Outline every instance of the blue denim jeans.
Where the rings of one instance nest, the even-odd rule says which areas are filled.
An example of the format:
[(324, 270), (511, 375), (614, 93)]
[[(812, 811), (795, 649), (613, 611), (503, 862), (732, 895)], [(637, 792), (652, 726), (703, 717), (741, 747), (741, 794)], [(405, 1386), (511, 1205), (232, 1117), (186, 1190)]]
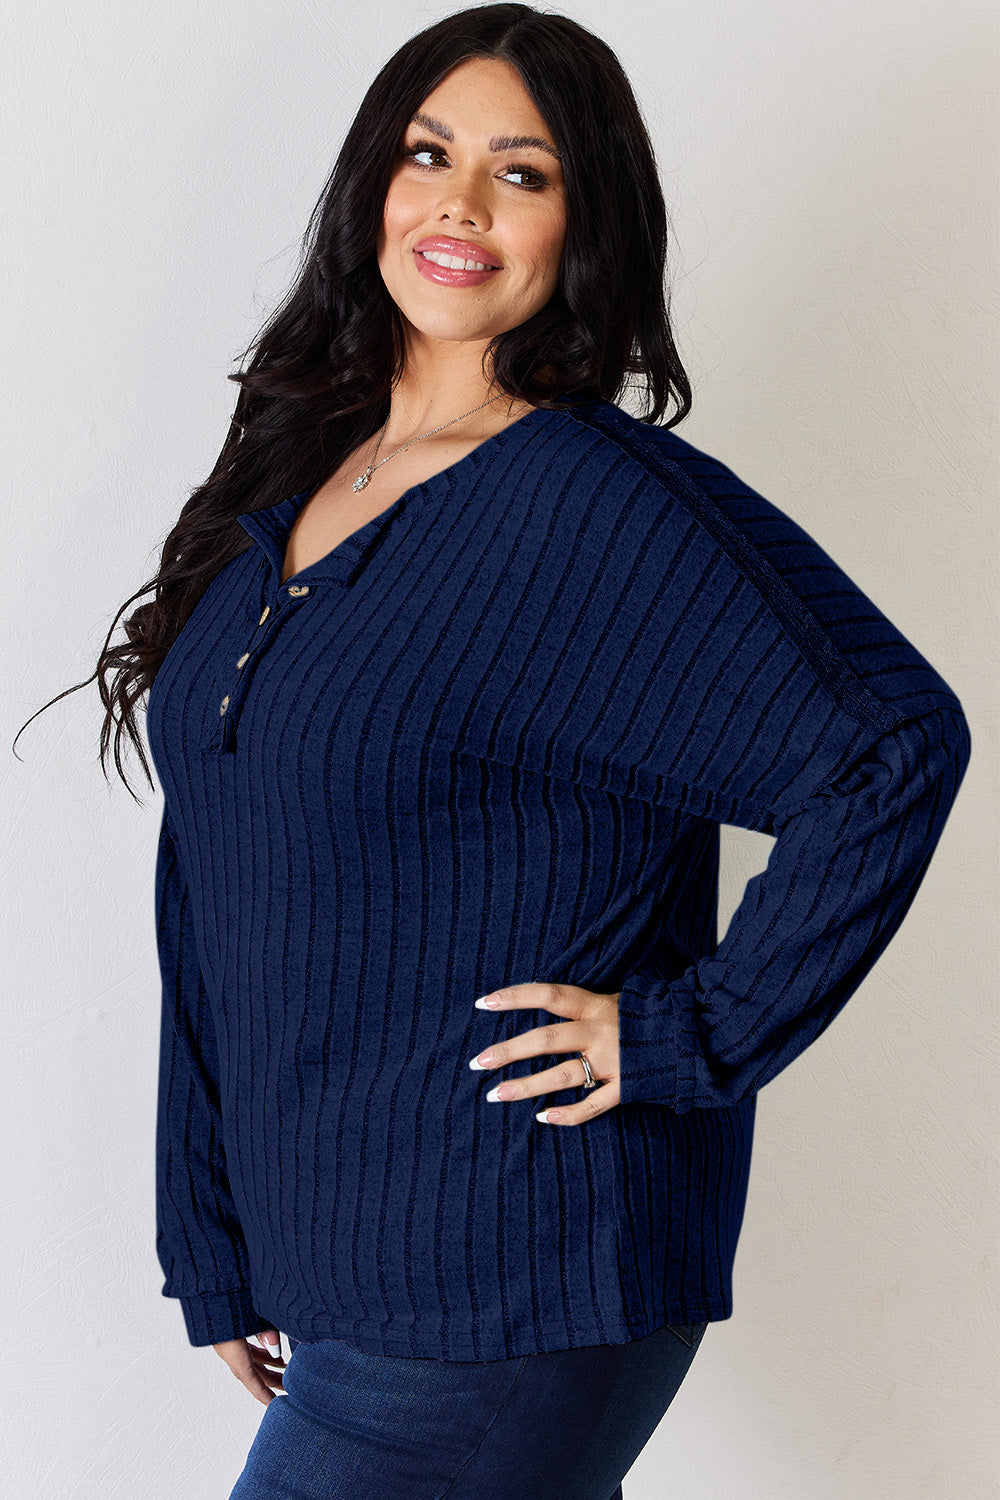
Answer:
[(656, 1428), (692, 1362), (708, 1324), (665, 1326), (639, 1340), (474, 1362), (367, 1354), (335, 1338), (308, 1343), (292, 1340), (281, 1393), (268, 1402), (245, 1466), (228, 1500), (484, 1500), (622, 1500), (621, 1481)]

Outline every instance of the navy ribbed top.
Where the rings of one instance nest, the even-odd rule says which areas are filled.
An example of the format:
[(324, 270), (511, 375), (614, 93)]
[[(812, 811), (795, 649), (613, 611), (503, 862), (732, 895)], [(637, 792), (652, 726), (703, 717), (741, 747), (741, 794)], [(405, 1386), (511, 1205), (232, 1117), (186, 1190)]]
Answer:
[[(368, 1352), (477, 1361), (641, 1337), (662, 1325), (729, 1318), (734, 1257), (745, 1205), (757, 1092), (823, 1033), (884, 951), (916, 896), (971, 753), (967, 720), (951, 686), (801, 527), (711, 456), (601, 400), (535, 410), (400, 497), (316, 563), (279, 582), (288, 533), (310, 490), (238, 517), (250, 544), (212, 579), (160, 667), (148, 699), (148, 741), (165, 799), (156, 865), (155, 916), (163, 995), (156, 1144), (156, 1241), (166, 1296), (179, 1298), (192, 1345), (210, 1344), (275, 1326), (304, 1341), (336, 1337)], [(547, 980), (619, 995), (622, 1103), (580, 1126), (540, 1124), (536, 1110), (587, 1097), (577, 1088), (502, 1105), (483, 1098), (496, 1081), (553, 1066), (551, 1053), (509, 1070), (470, 1071), (468, 1060), (493, 1042), (559, 1019), (542, 1010), (480, 1011), (473, 1000), (499, 987)], [(716, 932), (720, 826), (728, 822), (775, 839), (720, 942)]]

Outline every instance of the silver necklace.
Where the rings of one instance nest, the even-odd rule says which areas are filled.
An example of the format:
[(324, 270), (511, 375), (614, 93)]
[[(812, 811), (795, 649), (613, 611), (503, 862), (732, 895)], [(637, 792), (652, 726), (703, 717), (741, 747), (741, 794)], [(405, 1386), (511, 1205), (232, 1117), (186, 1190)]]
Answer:
[(438, 427), (410, 440), (378, 463), (374, 461), (388, 424), (388, 416), (379, 435), (371, 461), (364, 472), (355, 479), (352, 487), (355, 492), (359, 492), (367, 486), (374, 470), (413, 443), (442, 430), (496, 400), (503, 394), (502, 392), (467, 412)]

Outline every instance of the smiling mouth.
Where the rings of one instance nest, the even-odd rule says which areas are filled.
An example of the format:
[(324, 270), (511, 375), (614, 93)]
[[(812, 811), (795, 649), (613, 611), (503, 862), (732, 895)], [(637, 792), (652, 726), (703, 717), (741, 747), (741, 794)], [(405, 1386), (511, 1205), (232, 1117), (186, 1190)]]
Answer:
[(496, 270), (501, 268), (490, 263), (479, 262), (473, 259), (431, 250), (425, 251), (419, 249), (416, 253), (425, 259), (446, 269), (461, 270)]

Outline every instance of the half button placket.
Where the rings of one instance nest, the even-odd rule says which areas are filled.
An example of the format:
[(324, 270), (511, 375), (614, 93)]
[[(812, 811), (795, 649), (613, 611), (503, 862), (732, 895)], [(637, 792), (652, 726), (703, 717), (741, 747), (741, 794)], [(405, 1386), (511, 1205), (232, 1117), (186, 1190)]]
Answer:
[(232, 684), (219, 703), (218, 720), (207, 749), (218, 754), (235, 751), (236, 731), (242, 705), (248, 693), (256, 666), (275, 638), (275, 634), (282, 620), (313, 597), (313, 588), (309, 585), (290, 581), (279, 588), (273, 602), (264, 601), (258, 621), (244, 650), (234, 663)]
[(232, 682), (219, 703), (218, 720), (206, 748), (209, 753), (221, 754), (235, 749), (237, 724), (257, 666), (264, 652), (269, 649), (279, 630), (295, 610), (305, 607), (325, 590), (348, 587), (359, 574), (376, 539), (401, 506), (401, 499), (349, 536), (327, 554), (283, 583), (279, 583), (289, 536), (296, 517), (312, 491), (303, 491), (273, 506), (239, 515), (237, 520), (263, 553), (263, 577), (260, 618), (251, 628), (246, 646), (234, 663)]

